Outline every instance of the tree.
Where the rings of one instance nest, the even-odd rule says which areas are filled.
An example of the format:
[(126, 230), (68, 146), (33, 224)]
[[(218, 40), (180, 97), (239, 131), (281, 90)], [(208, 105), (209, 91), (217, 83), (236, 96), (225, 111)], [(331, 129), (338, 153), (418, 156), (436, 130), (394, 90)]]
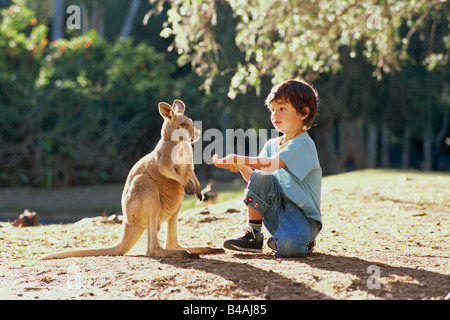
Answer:
[[(380, 1), (352, 0), (279, 0), (275, 1), (205, 0), (148, 0), (156, 5), (152, 12), (163, 12), (169, 2), (166, 25), (160, 35), (174, 40), (169, 48), (180, 55), (179, 64), (192, 66), (194, 71), (204, 79), (203, 88), (209, 90), (220, 78), (223, 89), (224, 80), (228, 78), (228, 97), (237, 101), (228, 108), (233, 110), (228, 114), (242, 114), (242, 105), (246, 105), (245, 112), (249, 114), (249, 103), (242, 103), (241, 98), (250, 96), (254, 92), (267, 92), (267, 80), (277, 83), (288, 78), (301, 78), (314, 83), (325, 95), (320, 98), (325, 107), (319, 114), (321, 126), (315, 132), (319, 141), (319, 153), (326, 153), (327, 168), (332, 168), (331, 173), (344, 170), (350, 162), (354, 168), (381, 166), (391, 166), (393, 161), (402, 155), (402, 166), (410, 166), (411, 139), (421, 140), (422, 168), (430, 169), (440, 141), (448, 130), (448, 106), (438, 101), (448, 80), (447, 66), (450, 54), (450, 4), (444, 0)], [(223, 17), (229, 8), (232, 14), (233, 41), (224, 41)], [(400, 141), (402, 152), (394, 159), (392, 147)], [(432, 138), (438, 131), (440, 140)], [(221, 103), (227, 105), (222, 96)]]
[[(121, 12), (121, 17), (125, 17), (124, 12), (128, 12), (124, 21), (119, 20), (118, 22), (121, 26), (120, 36), (123, 38), (127, 38), (131, 33), (135, 17), (141, 3), (141, 0), (133, 0), (129, 5), (126, 2), (113, 0), (90, 0), (92, 1), (79, 0), (70, 2), (66, 0), (53, 0), (52, 35), (53, 41), (64, 37), (64, 26), (66, 14), (66, 9), (71, 5), (75, 5), (79, 7), (81, 12), (81, 31), (84, 35), (90, 30), (94, 29), (100, 37), (104, 37), (106, 33), (105, 19), (107, 14), (116, 11)], [(40, 0), (26, 0), (35, 7), (38, 7), (44, 1)], [(116, 23), (113, 19), (108, 19), (108, 27), (112, 28), (116, 27)], [(126, 6), (129, 9), (126, 11)]]
[(184, 79), (172, 77), (176, 68), (151, 46), (145, 43), (136, 44), (130, 39), (111, 42), (98, 36), (95, 30), (90, 30), (86, 35), (74, 36), (70, 39), (48, 40), (48, 27), (38, 22), (34, 11), (16, 0), (7, 8), (0, 10), (0, 186), (12, 186), (23, 185), (47, 187), (80, 184), (123, 181), (130, 167), (158, 141), (162, 121), (157, 110), (157, 101), (172, 101), (176, 97), (182, 97), (187, 100), (195, 94), (185, 93), (191, 86)]
[[(319, 0), (286, 0), (270, 1), (212, 0), (208, 1), (198, 0), (187, 1), (179, 0), (172, 0), (168, 15), (168, 24), (161, 34), (164, 38), (174, 36), (174, 44), (179, 54), (183, 56), (182, 63), (191, 63), (195, 71), (205, 76), (207, 82), (220, 73), (219, 62), (228, 59), (224, 49), (216, 39), (213, 31), (217, 26), (218, 9), (226, 2), (232, 9), (238, 21), (236, 25), (236, 44), (245, 54), (245, 62), (236, 68), (230, 86), (230, 96), (235, 97), (237, 93), (246, 91), (248, 87), (259, 87), (263, 76), (270, 76), (275, 83), (287, 78), (305, 78), (312, 81), (319, 73), (338, 72), (341, 68), (339, 47), (347, 46), (353, 48), (362, 43), (364, 47), (363, 56), (374, 65), (374, 76), (380, 77), (400, 69), (402, 64), (408, 59), (407, 49), (412, 36), (440, 11), (450, 13), (449, 4), (444, 0), (419, 0), (405, 1), (389, 0), (372, 2), (364, 0), (341, 0), (337, 1)], [(448, 33), (442, 36), (447, 48), (445, 52), (430, 52), (425, 58), (426, 64), (447, 65), (450, 47), (450, 37)], [(152, 3), (159, 3), (158, 8), (163, 8), (162, 4), (168, 0), (148, 0)], [(404, 27), (408, 29), (404, 36), (400, 29)], [(355, 56), (355, 50), (349, 53)]]

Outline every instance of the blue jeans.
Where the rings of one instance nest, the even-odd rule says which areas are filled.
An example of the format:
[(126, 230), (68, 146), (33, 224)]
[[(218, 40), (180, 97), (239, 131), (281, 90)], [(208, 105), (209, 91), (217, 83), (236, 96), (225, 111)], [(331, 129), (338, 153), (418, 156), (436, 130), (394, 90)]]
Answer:
[(321, 223), (306, 216), (303, 210), (299, 208), (296, 204), (283, 196), (278, 182), (274, 176), (270, 174), (265, 174), (259, 171), (254, 171), (250, 177), (245, 194), (244, 203), (253, 208), (263, 217), (263, 222), (266, 228), (273, 237), (277, 244), (277, 250), (274, 256), (281, 257), (301, 257), (306, 255), (308, 248), (308, 244), (315, 239), (321, 228)]

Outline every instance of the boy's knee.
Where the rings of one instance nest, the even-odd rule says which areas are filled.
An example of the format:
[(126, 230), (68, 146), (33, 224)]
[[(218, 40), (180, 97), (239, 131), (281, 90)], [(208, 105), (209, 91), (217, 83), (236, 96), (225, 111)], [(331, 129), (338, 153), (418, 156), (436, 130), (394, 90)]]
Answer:
[(284, 257), (302, 257), (306, 255), (308, 249), (306, 245), (302, 245), (299, 241), (298, 239), (295, 239), (291, 237), (283, 237), (283, 238), (277, 240), (277, 251), (275, 255), (277, 256)]
[(262, 172), (264, 171), (255, 170), (251, 175), (249, 181), (249, 183), (256, 183), (260, 184), (262, 183), (266, 184), (267, 183), (271, 183), (274, 178), (270, 173)]

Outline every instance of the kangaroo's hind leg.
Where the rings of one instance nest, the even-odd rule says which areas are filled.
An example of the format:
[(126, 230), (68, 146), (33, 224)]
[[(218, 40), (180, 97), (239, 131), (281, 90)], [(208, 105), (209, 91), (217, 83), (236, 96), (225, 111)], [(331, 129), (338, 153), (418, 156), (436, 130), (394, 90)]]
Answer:
[(147, 232), (148, 239), (147, 244), (147, 256), (164, 257), (172, 256), (177, 257), (192, 257), (191, 253), (185, 250), (175, 249), (171, 250), (163, 249), (160, 245), (158, 234), (160, 226), (160, 215), (161, 205), (159, 199), (159, 194), (156, 192), (146, 197), (143, 207), (143, 210), (146, 210), (146, 214), (148, 215)]

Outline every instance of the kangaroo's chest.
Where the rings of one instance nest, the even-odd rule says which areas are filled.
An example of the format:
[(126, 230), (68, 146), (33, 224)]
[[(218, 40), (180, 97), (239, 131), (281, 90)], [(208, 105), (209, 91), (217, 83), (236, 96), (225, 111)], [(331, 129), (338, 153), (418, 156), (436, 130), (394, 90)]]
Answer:
[(180, 143), (173, 148), (171, 154), (171, 160), (173, 164), (175, 170), (181, 177), (186, 177), (188, 170), (192, 170), (193, 160), (193, 154), (191, 145), (187, 143)]

